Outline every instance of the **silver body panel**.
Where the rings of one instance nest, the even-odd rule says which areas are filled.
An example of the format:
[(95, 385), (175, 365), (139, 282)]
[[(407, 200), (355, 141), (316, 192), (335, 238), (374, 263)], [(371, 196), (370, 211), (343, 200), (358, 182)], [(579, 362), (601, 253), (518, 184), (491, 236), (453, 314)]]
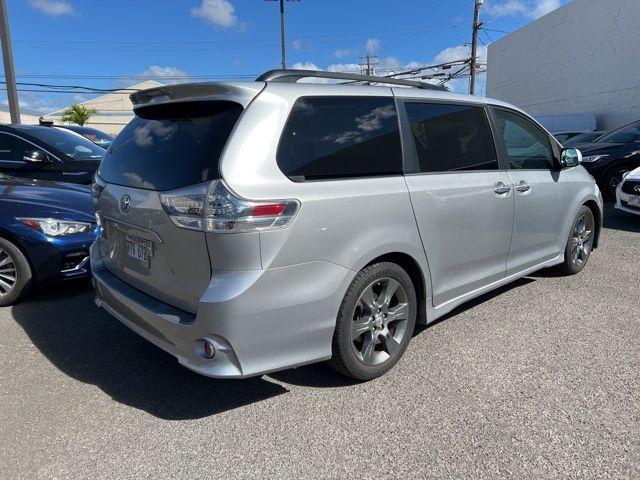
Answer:
[[(157, 236), (160, 240), (148, 269), (134, 268), (122, 254), (113, 254), (114, 244), (103, 234), (91, 248), (98, 304), (149, 340), (177, 357), (184, 366), (212, 377), (245, 377), (326, 359), (331, 356), (331, 340), (340, 303), (357, 272), (380, 256), (399, 253), (414, 260), (424, 279), (423, 317), (430, 323), (467, 300), (538, 269), (562, 262), (570, 225), (581, 205), (591, 201), (602, 211), (602, 198), (593, 180), (581, 166), (556, 172), (526, 170), (403, 175), (323, 181), (293, 182), (284, 175), (276, 163), (277, 144), (294, 102), (301, 96), (376, 96), (443, 100), (487, 105), (486, 99), (446, 92), (384, 87), (273, 83), (249, 84), (227, 84), (227, 91), (218, 86), (214, 93), (246, 107), (226, 145), (220, 161), (220, 175), (230, 190), (240, 197), (253, 200), (296, 199), (301, 206), (293, 222), (285, 229), (257, 233), (227, 234), (204, 233), (180, 229), (169, 221), (160, 204), (158, 192), (107, 185), (97, 205), (100, 215), (140, 235)], [(198, 356), (196, 342), (202, 338), (212, 339), (220, 349), (211, 361)], [(124, 194), (131, 196), (131, 211), (126, 215), (118, 211), (118, 200)], [(526, 195), (515, 191), (515, 186), (524, 179), (533, 187)], [(496, 195), (494, 188), (499, 181), (511, 187), (507, 195)], [(208, 97), (200, 86), (197, 95)], [(492, 104), (516, 108), (493, 100)]]

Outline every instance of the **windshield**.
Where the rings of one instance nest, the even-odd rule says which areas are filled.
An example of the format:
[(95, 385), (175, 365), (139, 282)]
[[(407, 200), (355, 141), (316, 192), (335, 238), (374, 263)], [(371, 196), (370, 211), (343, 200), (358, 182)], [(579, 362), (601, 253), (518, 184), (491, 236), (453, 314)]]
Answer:
[(55, 148), (71, 158), (77, 160), (99, 160), (105, 155), (105, 150), (82, 136), (73, 132), (46, 127), (30, 129), (25, 133)]
[(109, 147), (113, 140), (113, 137), (99, 130), (93, 128), (87, 127), (65, 127), (66, 130), (69, 130), (79, 134), (86, 138), (92, 142), (98, 145), (106, 150)]
[(596, 140), (597, 143), (625, 143), (640, 142), (640, 121), (632, 124), (624, 126)]
[(590, 132), (588, 133), (584, 133), (571, 138), (561, 143), (566, 147), (584, 143), (588, 143), (596, 141), (599, 137), (603, 135), (603, 132)]

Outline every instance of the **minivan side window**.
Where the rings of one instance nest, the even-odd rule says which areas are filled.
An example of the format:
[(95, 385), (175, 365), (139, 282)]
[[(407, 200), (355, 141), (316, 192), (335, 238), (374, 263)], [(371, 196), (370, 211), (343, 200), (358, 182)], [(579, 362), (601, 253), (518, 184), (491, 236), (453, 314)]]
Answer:
[(494, 109), (498, 131), (504, 140), (510, 168), (519, 169), (549, 170), (554, 168), (554, 155), (549, 136), (540, 128), (531, 121), (519, 114), (502, 109)]
[(305, 97), (297, 100), (284, 128), (277, 153), (277, 163), (284, 174), (294, 181), (316, 180), (391, 175), (400, 175), (402, 171), (402, 155), (397, 112), (394, 100), (390, 97)]
[(420, 172), (429, 173), (460, 171), (499, 170), (499, 165), (495, 145), (486, 113), (483, 107), (470, 105), (411, 102), (406, 102), (405, 107), (413, 135)]

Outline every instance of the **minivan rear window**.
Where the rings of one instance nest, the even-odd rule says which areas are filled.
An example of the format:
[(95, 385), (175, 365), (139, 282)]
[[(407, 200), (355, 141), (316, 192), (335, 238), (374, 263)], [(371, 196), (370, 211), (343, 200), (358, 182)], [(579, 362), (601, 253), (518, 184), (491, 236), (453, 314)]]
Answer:
[(221, 102), (183, 102), (179, 104), (157, 105), (142, 108), (135, 117), (114, 140), (100, 165), (99, 174), (106, 182), (142, 189), (165, 191), (219, 178), (219, 159), (223, 149), (242, 111), (241, 105), (231, 102)]

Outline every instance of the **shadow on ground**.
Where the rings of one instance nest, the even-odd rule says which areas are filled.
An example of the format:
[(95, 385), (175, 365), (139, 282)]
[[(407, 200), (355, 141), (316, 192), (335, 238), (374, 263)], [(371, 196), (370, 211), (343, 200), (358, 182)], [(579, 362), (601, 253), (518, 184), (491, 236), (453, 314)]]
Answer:
[(159, 418), (174, 420), (203, 418), (288, 392), (283, 386), (260, 378), (244, 380), (215, 380), (194, 373), (179, 365), (175, 358), (149, 343), (93, 304), (93, 287), (87, 282), (71, 284), (34, 294), (18, 305), (11, 307), (13, 316), (28, 335), (35, 346), (59, 369), (74, 379), (97, 386), (117, 401), (145, 411)]
[(634, 215), (614, 208), (614, 204), (605, 204), (603, 227), (608, 229), (612, 229), (630, 232), (640, 232), (640, 215)]
[[(319, 388), (329, 388), (342, 387), (357, 384), (358, 382), (338, 374), (325, 363), (320, 363), (297, 368), (271, 374), (270, 376), (284, 383), (295, 385)], [(428, 325), (416, 325), (413, 337), (419, 335), (426, 330), (432, 328), (436, 325), (460, 314), (510, 290), (521, 287), (535, 281), (533, 278), (525, 277), (469, 301)]]

